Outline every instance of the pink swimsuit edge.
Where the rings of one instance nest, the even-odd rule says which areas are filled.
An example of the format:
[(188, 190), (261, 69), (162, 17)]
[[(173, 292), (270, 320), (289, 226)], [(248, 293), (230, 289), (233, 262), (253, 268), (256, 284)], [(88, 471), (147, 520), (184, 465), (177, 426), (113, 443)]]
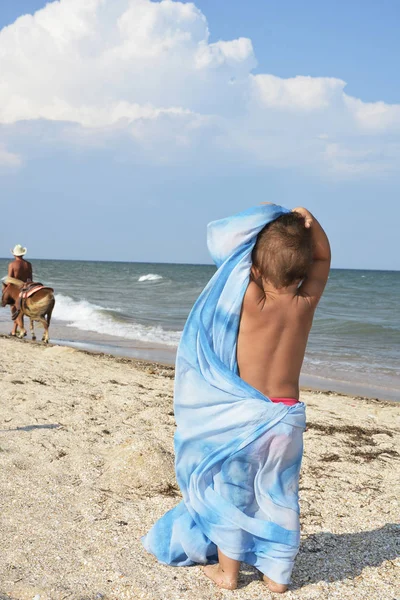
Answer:
[(272, 398), (271, 396), (270, 400), (274, 403), (282, 403), (286, 405), (291, 406), (296, 404), (300, 401), (299, 400), (291, 398)]

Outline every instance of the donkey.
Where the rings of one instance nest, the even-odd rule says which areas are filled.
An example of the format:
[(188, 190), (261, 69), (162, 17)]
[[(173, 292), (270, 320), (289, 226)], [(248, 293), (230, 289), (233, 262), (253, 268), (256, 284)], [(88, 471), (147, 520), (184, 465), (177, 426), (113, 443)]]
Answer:
[(52, 314), (55, 304), (54, 289), (37, 284), (37, 288), (32, 287), (25, 293), (23, 289), (27, 284), (17, 279), (7, 277), (3, 282), (2, 298), (1, 303), (2, 307), (9, 305), (19, 307), (19, 313), (16, 319), (19, 329), (17, 335), (20, 339), (26, 336), (26, 332), (24, 325), (23, 317), (26, 316), (30, 319), (30, 329), (32, 336), (32, 340), (36, 340), (34, 328), (34, 320), (39, 322), (44, 326), (43, 342), (48, 343), (49, 339), (49, 328)]

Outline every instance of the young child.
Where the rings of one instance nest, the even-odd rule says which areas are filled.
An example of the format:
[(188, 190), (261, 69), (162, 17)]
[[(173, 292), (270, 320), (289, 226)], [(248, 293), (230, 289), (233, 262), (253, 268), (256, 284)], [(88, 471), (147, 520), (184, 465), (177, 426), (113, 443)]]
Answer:
[(208, 227), (208, 247), (218, 269), (197, 300), (187, 320), (177, 354), (175, 381), (174, 408), (177, 427), (175, 435), (176, 475), (183, 499), (179, 504), (159, 519), (143, 539), (144, 547), (162, 563), (177, 566), (203, 564), (205, 573), (219, 588), (236, 589), (240, 562), (253, 565), (263, 573), (264, 581), (271, 591), (283, 593), (287, 589), (300, 541), (298, 485), (303, 446), (302, 439), (305, 423), (305, 406), (299, 399), (299, 377), (314, 312), (327, 281), (330, 263), (329, 241), (317, 220), (304, 208), (289, 210), (276, 205), (252, 207), (237, 215), (210, 223)]
[[(268, 224), (259, 234), (252, 254), (253, 264), (250, 281), (243, 302), (238, 337), (237, 358), (240, 377), (273, 401), (291, 405), (297, 403), (299, 398), (299, 378), (314, 313), (327, 282), (330, 266), (330, 247), (327, 236), (319, 223), (307, 209), (299, 207)], [(206, 566), (203, 572), (220, 587), (234, 589), (237, 585), (240, 562), (227, 557), (219, 550), (218, 554), (219, 564)], [(264, 576), (264, 580), (272, 592), (285, 592), (288, 586), (273, 581)]]

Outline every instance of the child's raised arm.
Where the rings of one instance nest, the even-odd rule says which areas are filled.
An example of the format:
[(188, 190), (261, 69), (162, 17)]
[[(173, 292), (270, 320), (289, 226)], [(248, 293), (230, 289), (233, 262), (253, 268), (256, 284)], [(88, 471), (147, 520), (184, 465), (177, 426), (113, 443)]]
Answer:
[(306, 278), (301, 285), (299, 289), (300, 294), (308, 298), (312, 305), (316, 306), (321, 297), (328, 279), (331, 259), (331, 252), (328, 237), (318, 221), (308, 210), (302, 207), (298, 207), (291, 211), (301, 214), (305, 219), (305, 227), (311, 229), (314, 250), (313, 261)]

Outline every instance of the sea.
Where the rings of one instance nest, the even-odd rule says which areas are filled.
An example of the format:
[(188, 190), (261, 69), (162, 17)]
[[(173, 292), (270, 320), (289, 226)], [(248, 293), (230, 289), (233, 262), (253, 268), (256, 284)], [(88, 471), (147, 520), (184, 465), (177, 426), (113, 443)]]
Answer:
[[(214, 265), (204, 265), (42, 260), (32, 259), (35, 279), (54, 288), (56, 293), (56, 301), (50, 333), (51, 342), (123, 356), (128, 356), (172, 364), (186, 319), (196, 299), (215, 271)], [(301, 382), (303, 386), (321, 390), (328, 390), (388, 400), (400, 400), (400, 271), (349, 270), (332, 269), (326, 290), (317, 310), (306, 353)], [(9, 307), (0, 310), (0, 333), (8, 333), (11, 327)], [(0, 259), (0, 276), (7, 273), (8, 259)]]

